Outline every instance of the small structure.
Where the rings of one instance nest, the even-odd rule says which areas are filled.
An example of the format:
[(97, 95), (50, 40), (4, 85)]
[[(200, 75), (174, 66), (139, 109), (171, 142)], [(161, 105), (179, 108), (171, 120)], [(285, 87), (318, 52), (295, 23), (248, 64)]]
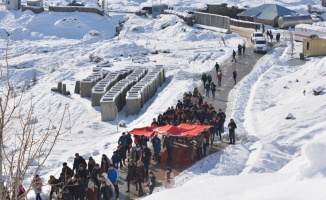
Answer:
[(168, 9), (168, 5), (164, 4), (153, 4), (152, 9), (152, 17), (155, 18), (159, 15), (162, 14), (163, 14), (164, 10)]
[(303, 54), (307, 56), (326, 56), (326, 39), (322, 38), (306, 38), (304, 39), (303, 40)]
[(21, 0), (4, 0), (5, 4), (7, 10), (19, 10), (21, 7)]
[(298, 14), (294, 11), (281, 6), (276, 4), (263, 4), (263, 5), (250, 9), (247, 10), (236, 15), (242, 20), (257, 22), (273, 26), (273, 27), (277, 27), (278, 25), (278, 18), (281, 16), (291, 15), (294, 16)]
[(220, 15), (227, 16), (233, 18), (237, 18), (237, 14), (242, 12), (246, 10), (242, 8), (237, 8), (239, 7), (235, 6), (228, 7), (226, 3), (221, 3), (223, 4), (207, 4), (207, 7), (208, 13)]
[(289, 113), (285, 119), (289, 120), (290, 119), (295, 119), (292, 113)]
[(43, 7), (43, 0), (28, 0), (27, 3), (28, 6), (34, 6)]

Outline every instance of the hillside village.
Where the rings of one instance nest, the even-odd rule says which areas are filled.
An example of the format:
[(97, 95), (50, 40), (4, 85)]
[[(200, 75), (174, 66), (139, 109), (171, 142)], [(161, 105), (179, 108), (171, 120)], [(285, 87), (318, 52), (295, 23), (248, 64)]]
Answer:
[(84, 0), (80, 1), (6, 0), (0, 6), (0, 111), (0, 161), (1, 199), (198, 199), (323, 199), (326, 169), (323, 153), (326, 149), (326, 131), (324, 109), (326, 105), (326, 69), (325, 65), (326, 45), (326, 1), (298, 1), (290, 3), (276, 0), (247, 2), (232, 0), (222, 2), (166, 0), (162, 1), (104, 1)]

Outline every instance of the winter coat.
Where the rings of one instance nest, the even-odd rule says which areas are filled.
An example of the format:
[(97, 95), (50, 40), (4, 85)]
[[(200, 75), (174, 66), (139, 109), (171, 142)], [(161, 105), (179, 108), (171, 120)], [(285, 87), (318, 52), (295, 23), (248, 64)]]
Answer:
[(39, 178), (35, 177), (32, 182), (32, 187), (34, 190), (35, 194), (38, 194), (42, 192), (42, 188), (43, 184), (41, 179), (38, 177)]
[(149, 185), (153, 187), (157, 186), (156, 185), (156, 177), (154, 176), (150, 176), (149, 179)]
[(103, 173), (103, 170), (100, 168), (96, 169), (96, 167), (94, 167), (92, 171), (91, 176), (93, 180), (96, 184), (99, 184), (99, 181), (97, 177)]
[(173, 142), (174, 142), (172, 137), (170, 136), (168, 137), (166, 137), (164, 138), (163, 147), (168, 148), (172, 148), (173, 146)]
[(195, 140), (191, 140), (188, 146), (188, 149), (191, 161), (193, 158), (196, 144), (196, 141)]
[(74, 171), (69, 167), (67, 166), (62, 168), (62, 173), (66, 176), (70, 176), (71, 178), (74, 174)]
[(85, 170), (80, 170), (80, 168), (77, 172), (77, 173), (79, 176), (79, 178), (83, 179), (84, 183), (87, 179), (87, 175), (89, 174), (88, 170), (84, 169)]
[(113, 196), (113, 191), (111, 186), (109, 185), (101, 185), (101, 194), (103, 194), (103, 199), (106, 200), (111, 200)]
[(96, 163), (95, 164), (95, 160), (89, 160), (88, 163), (88, 169), (89, 173), (91, 173), (93, 169), (94, 168)]
[(143, 149), (142, 154), (142, 160), (144, 164), (149, 164), (151, 159), (151, 150), (147, 147)]
[(94, 190), (90, 188), (87, 188), (86, 195), (86, 200), (98, 200), (98, 190), (97, 186), (94, 186)]
[(136, 171), (136, 166), (133, 162), (133, 164), (129, 164), (128, 162), (127, 170), (128, 168), (127, 173), (126, 181), (127, 180), (133, 181), (135, 179)]
[(222, 75), (221, 71), (218, 71), (217, 76), (218, 79), (222, 79)]
[(144, 165), (139, 165), (141, 166), (136, 166), (136, 173), (135, 180), (138, 181), (143, 181), (145, 177), (145, 170)]
[(237, 76), (237, 72), (235, 71), (233, 71), (233, 78), (235, 79)]
[(129, 155), (129, 158), (135, 161), (137, 161), (137, 152), (136, 147), (132, 147)]
[(78, 169), (80, 164), (84, 165), (85, 168), (87, 165), (85, 159), (81, 156), (77, 157), (79, 158), (74, 158), (73, 166), (73, 170)]
[(223, 124), (225, 122), (226, 114), (224, 112), (220, 112), (216, 115), (219, 117), (220, 117), (220, 119), (222, 122)]
[(119, 178), (119, 174), (117, 169), (115, 168), (111, 169), (109, 169), (107, 175), (108, 173), (108, 178), (111, 182), (113, 184), (118, 183)]
[(213, 83), (211, 83), (211, 89), (214, 93), (216, 90), (216, 85)]
[(212, 78), (210, 74), (207, 76), (207, 81), (210, 82), (212, 81)]
[(102, 158), (101, 164), (101, 168), (105, 173), (108, 169), (110, 164), (110, 160), (106, 157), (104, 158)]
[(203, 147), (204, 139), (204, 135), (200, 134), (199, 134), (196, 139), (196, 144), (197, 142), (196, 147), (198, 148), (202, 148)]
[(161, 151), (161, 140), (159, 139), (160, 140), (156, 140), (154, 146), (154, 152), (156, 153), (160, 153)]
[(205, 84), (205, 88), (206, 90), (210, 90), (210, 86), (209, 82), (206, 82)]
[(236, 128), (237, 128), (237, 127), (234, 121), (232, 123), (231, 121), (228, 125), (229, 131), (230, 133), (234, 133)]
[(119, 155), (118, 154), (114, 154), (116, 155), (113, 155), (111, 159), (114, 166), (118, 166), (119, 163), (121, 159)]
[(119, 144), (124, 147), (128, 146), (128, 140), (127, 136), (120, 136), (119, 141), (118, 139), (118, 144)]

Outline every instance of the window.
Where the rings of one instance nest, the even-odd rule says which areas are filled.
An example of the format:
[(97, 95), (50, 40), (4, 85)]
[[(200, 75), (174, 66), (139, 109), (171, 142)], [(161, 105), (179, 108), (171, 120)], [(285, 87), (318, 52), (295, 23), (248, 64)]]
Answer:
[(307, 50), (311, 49), (310, 48), (310, 44), (311, 43), (307, 42)]

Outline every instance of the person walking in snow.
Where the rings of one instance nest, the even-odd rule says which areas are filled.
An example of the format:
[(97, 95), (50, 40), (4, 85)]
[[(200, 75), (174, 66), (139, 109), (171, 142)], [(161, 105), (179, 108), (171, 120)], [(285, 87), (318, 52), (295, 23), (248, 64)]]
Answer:
[(236, 57), (235, 59), (236, 53), (233, 49), (232, 58), (231, 62), (235, 61), (236, 63)]
[(80, 157), (79, 153), (76, 153), (75, 156), (73, 164), (73, 172), (74, 170), (77, 174), (78, 168), (79, 170), (79, 165), (82, 164), (86, 167), (87, 165), (85, 160), (81, 155)]
[(41, 178), (40, 179), (39, 175), (36, 175), (32, 181), (32, 188), (33, 188), (36, 195), (36, 200), (42, 200), (42, 199), (40, 195), (42, 191), (42, 188), (43, 184)]
[(241, 55), (242, 49), (242, 48), (241, 44), (238, 44), (238, 55)]
[(205, 88), (205, 84), (207, 80), (207, 76), (204, 72), (201, 78), (202, 81)]
[(235, 144), (235, 130), (237, 127), (233, 119), (230, 119), (230, 121), (228, 125), (229, 131), (229, 136), (230, 140), (229, 144)]
[(242, 46), (243, 55), (245, 52), (246, 47), (244, 43)]
[(108, 169), (107, 175), (108, 173), (108, 178), (111, 182), (113, 185), (115, 190), (116, 198), (117, 200), (119, 197), (119, 188), (118, 186), (119, 174), (118, 170), (116, 168), (115, 169), (113, 164), (110, 164), (109, 171)]
[(221, 70), (219, 70), (217, 74), (218, 81), (218, 85), (221, 86), (222, 74)]
[(188, 149), (190, 160), (191, 165), (193, 163), (194, 155), (195, 148), (196, 144), (196, 141), (193, 139), (191, 139), (188, 146)]
[(209, 83), (209, 85), (212, 81), (212, 77), (209, 73), (207, 76), (207, 80)]
[(234, 84), (236, 84), (237, 73), (236, 69), (234, 69), (233, 74)]
[(155, 186), (156, 186), (156, 176), (155, 176), (153, 171), (150, 171), (149, 174), (149, 181), (148, 185), (149, 189), (149, 194), (152, 194), (153, 191)]
[(218, 63), (217, 61), (215, 65), (216, 73), (217, 73), (220, 68), (219, 64)]
[(207, 81), (205, 84), (206, 97), (210, 98), (209, 97), (209, 95), (210, 85), (208, 81)]
[(211, 85), (210, 88), (212, 92), (212, 97), (215, 98), (216, 86), (213, 81), (212, 83), (211, 81)]

